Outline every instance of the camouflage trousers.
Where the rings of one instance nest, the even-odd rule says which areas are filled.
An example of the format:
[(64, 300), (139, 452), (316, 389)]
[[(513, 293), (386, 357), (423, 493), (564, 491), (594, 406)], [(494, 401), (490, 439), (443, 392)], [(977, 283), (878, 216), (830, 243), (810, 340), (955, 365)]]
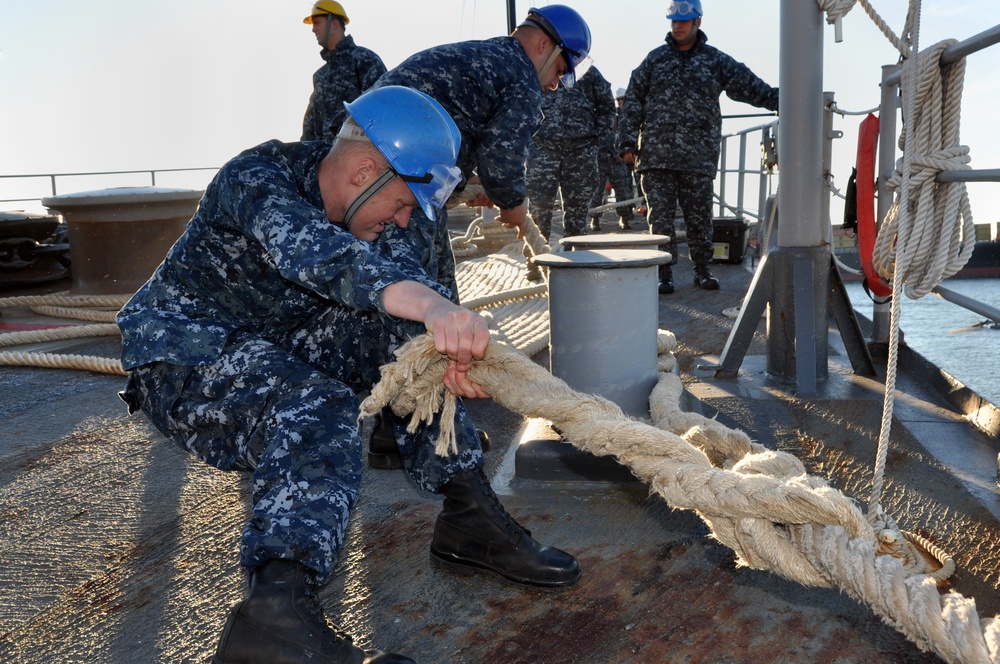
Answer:
[(526, 182), (529, 210), (542, 235), (549, 240), (556, 197), (560, 190), (562, 196), (564, 237), (586, 234), (586, 223), (593, 198), (598, 175), (596, 143), (589, 139), (555, 142), (533, 140), (529, 148), (526, 172)]
[[(628, 200), (635, 197), (634, 190), (634, 181), (632, 173), (625, 161), (606, 149), (600, 149), (598, 156), (598, 185), (595, 191), (591, 206), (595, 207), (602, 204), (607, 182), (609, 181), (615, 193), (616, 201)], [(630, 221), (634, 218), (634, 204), (616, 206), (615, 210), (621, 220)]]
[(673, 255), (672, 265), (678, 261), (677, 245), (674, 226), (676, 211), (679, 202), (686, 227), (689, 256), (696, 267), (705, 267), (711, 262), (714, 252), (712, 214), (713, 178), (698, 173), (670, 170), (654, 169), (641, 172), (640, 182), (647, 204), (647, 220), (650, 226), (650, 234), (665, 234), (671, 237), (667, 250)]
[[(335, 306), (307, 323), (295, 337), (279, 345), (243, 334), (231, 340), (213, 364), (190, 367), (157, 362), (134, 369), (122, 395), (132, 412), (139, 407), (162, 433), (185, 450), (219, 469), (252, 472), (252, 515), (244, 529), (240, 549), (242, 565), (250, 570), (270, 558), (294, 559), (314, 570), (320, 583), (327, 581), (336, 563), (361, 482), (362, 450), (358, 424), (358, 393), (371, 388), (396, 342), (377, 316)], [(434, 493), (454, 475), (483, 466), (483, 457), (474, 425), (460, 400), (455, 422), (459, 453), (443, 458), (433, 454), (440, 423), (438, 419), (409, 435), (401, 421), (396, 432), (405, 468), (419, 487)]]

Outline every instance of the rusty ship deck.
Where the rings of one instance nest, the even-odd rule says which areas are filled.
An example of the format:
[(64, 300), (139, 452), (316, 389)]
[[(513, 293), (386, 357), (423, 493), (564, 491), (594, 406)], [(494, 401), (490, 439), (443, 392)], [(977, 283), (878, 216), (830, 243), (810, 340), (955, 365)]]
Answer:
[[(709, 530), (694, 513), (672, 509), (639, 482), (524, 479), (514, 471), (514, 454), (526, 420), (487, 399), (471, 404), (478, 424), (494, 441), (486, 466), (506, 507), (541, 540), (575, 553), (585, 573), (581, 584), (565, 592), (539, 593), (503, 585), (489, 577), (454, 577), (429, 566), (428, 545), (440, 498), (418, 492), (403, 472), (367, 469), (345, 551), (332, 583), (322, 592), (324, 607), (358, 641), (431, 663), (782, 662), (889, 664), (937, 662), (862, 605), (835, 590), (804, 587), (770, 573), (735, 566), (733, 552), (709, 538)], [(242, 598), (246, 581), (238, 565), (237, 545), (248, 510), (248, 479), (203, 466), (163, 439), (141, 416), (129, 417), (116, 394), (123, 382), (120, 377), (68, 370), (0, 367), (0, 656), (2, 662), (209, 662), (229, 607)], [(659, 300), (660, 326), (675, 333), (680, 343), (677, 354), (690, 405), (766, 445), (788, 451), (847, 494), (867, 500), (881, 412), (881, 381), (852, 375), (835, 331), (831, 330), (830, 375), (816, 398), (800, 399), (765, 374), (763, 322), (736, 379), (720, 379), (700, 366), (719, 357), (733, 322), (722, 312), (739, 305), (751, 276), (748, 264), (716, 266), (723, 289), (709, 294), (688, 284), (689, 264), (676, 268), (678, 291)], [(934, 368), (912, 361), (901, 380), (882, 505), (905, 528), (924, 533), (954, 555), (959, 567), (951, 586), (975, 600), (983, 618), (1000, 612), (1000, 497), (997, 492), (997, 439), (978, 430), (931, 385), (941, 380)], [(117, 357), (120, 341), (105, 338), (36, 344), (36, 349)], [(34, 321), (29, 311), (4, 310), (5, 321)]]

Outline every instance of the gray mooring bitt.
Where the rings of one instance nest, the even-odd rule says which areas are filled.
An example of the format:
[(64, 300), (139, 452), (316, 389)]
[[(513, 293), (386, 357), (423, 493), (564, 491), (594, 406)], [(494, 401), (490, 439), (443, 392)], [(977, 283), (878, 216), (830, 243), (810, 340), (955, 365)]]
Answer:
[(669, 242), (670, 237), (666, 235), (649, 233), (635, 234), (603, 233), (564, 237), (559, 240), (560, 245), (572, 251), (581, 250), (626, 249), (655, 249)]
[[(571, 251), (535, 256), (535, 264), (549, 268), (550, 367), (551, 373), (579, 392), (600, 395), (617, 404), (627, 415), (649, 419), (648, 398), (657, 380), (657, 336), (659, 316), (658, 266), (671, 262), (670, 253), (648, 249), (603, 249)], [(527, 428), (516, 453), (515, 475), (530, 479), (619, 480), (631, 478), (630, 473), (617, 471), (614, 459), (594, 457), (565, 444), (558, 435), (546, 430), (547, 423), (532, 422)]]

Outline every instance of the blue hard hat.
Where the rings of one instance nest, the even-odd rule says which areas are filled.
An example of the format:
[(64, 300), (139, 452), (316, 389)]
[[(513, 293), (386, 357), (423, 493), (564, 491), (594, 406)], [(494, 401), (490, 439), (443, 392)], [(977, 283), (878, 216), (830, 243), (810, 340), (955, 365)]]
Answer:
[(549, 6), (529, 9), (527, 20), (536, 24), (554, 40), (563, 51), (569, 64), (570, 73), (564, 77), (564, 83), (570, 86), (589, 69), (590, 63), (589, 53), (591, 46), (591, 35), (588, 25), (577, 11), (565, 5), (547, 5)]
[(424, 93), (402, 86), (385, 86), (368, 91), (353, 101), (343, 103), (346, 111), (389, 163), (393, 172), (406, 182), (425, 214), (432, 220), (436, 220), (436, 209), (442, 208), (461, 179), (462, 174), (456, 163), (461, 143), (461, 135), (453, 119), (437, 101)]
[(702, 17), (703, 14), (700, 0), (674, 0), (669, 3), (666, 12), (666, 18), (670, 20), (684, 21)]

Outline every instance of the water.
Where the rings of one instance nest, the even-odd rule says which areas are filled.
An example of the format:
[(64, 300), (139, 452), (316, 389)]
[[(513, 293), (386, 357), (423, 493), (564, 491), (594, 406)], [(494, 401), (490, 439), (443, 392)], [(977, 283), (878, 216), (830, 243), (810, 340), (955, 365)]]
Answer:
[[(1000, 382), (996, 379), (1000, 370), (1000, 330), (981, 325), (987, 318), (945, 300), (932, 293), (917, 300), (911, 300), (903, 294), (901, 304), (900, 323), (907, 345), (938, 366), (948, 372), (991, 403), (1000, 405)], [(1000, 278), (977, 278), (973, 279), (950, 279), (942, 283), (943, 287), (1000, 309)], [(855, 309), (868, 318), (872, 316), (872, 304), (859, 282), (846, 284), (849, 297)]]

